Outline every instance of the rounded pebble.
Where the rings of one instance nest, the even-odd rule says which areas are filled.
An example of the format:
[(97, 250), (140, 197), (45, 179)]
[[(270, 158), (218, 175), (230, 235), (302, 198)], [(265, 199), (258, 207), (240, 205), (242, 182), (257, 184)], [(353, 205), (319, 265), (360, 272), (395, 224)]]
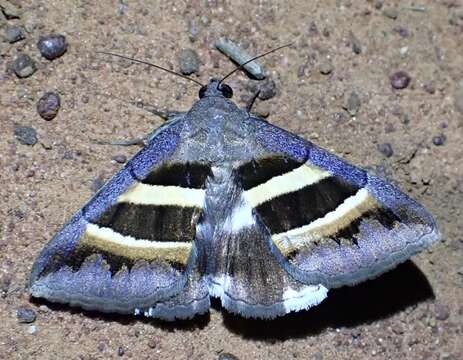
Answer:
[(28, 333), (32, 335), (36, 333), (37, 331), (37, 326), (35, 325), (30, 325), (27, 331), (28, 331)]
[(16, 58), (13, 63), (13, 70), (18, 77), (21, 78), (25, 78), (31, 76), (37, 70), (36, 67), (35, 63), (32, 59), (31, 57), (26, 54), (21, 54), (16, 57)]
[(6, 40), (10, 43), (14, 43), (19, 41), (25, 39), (25, 36), (23, 27), (19, 25), (11, 25), (6, 27), (5, 32), (5, 36)]
[(18, 141), (22, 144), (27, 145), (31, 145), (31, 146), (36, 144), (38, 140), (37, 137), (37, 133), (35, 129), (31, 127), (27, 126), (17, 126), (14, 131), (14, 134)]
[(49, 121), (55, 118), (60, 108), (61, 103), (59, 95), (53, 92), (46, 92), (39, 100), (37, 103), (37, 111), (40, 116), (45, 120)]
[(325, 62), (321, 64), (320, 65), (319, 70), (321, 74), (325, 75), (329, 75), (334, 69), (333, 65), (329, 62)]
[(196, 51), (192, 49), (184, 49), (180, 51), (179, 58), (179, 64), (180, 72), (185, 75), (188, 75), (199, 72), (199, 66), (200, 64), (199, 57)]
[(391, 157), (393, 155), (393, 151), (392, 147), (390, 143), (383, 143), (379, 145), (378, 144), (378, 149), (383, 155), (387, 157)]
[(441, 134), (441, 135), (434, 136), (432, 139), (432, 141), (435, 146), (440, 146), (445, 144), (446, 139), (445, 135)]
[(113, 160), (118, 163), (122, 164), (126, 162), (127, 162), (127, 157), (125, 155), (119, 154), (120, 155), (116, 155), (112, 157), (112, 161)]
[(121, 357), (125, 354), (125, 351), (123, 347), (121, 346), (119, 346), (117, 350), (117, 355)]
[(36, 319), (36, 312), (32, 309), (24, 307), (17, 308), (16, 315), (19, 323), (31, 323), (35, 321)]
[(390, 76), (390, 80), (391, 84), (394, 89), (403, 89), (407, 88), (411, 80), (411, 77), (404, 71), (397, 71)]
[(259, 88), (259, 92), (260, 90), (258, 97), (260, 100), (267, 100), (273, 98), (276, 94), (276, 86), (274, 81), (270, 79), (266, 80), (266, 82), (265, 80)]
[(397, 18), (399, 14), (397, 9), (393, 8), (387, 8), (383, 10), (383, 15), (389, 18), (394, 20), (397, 19)]
[(240, 360), (236, 356), (230, 353), (221, 353), (218, 358), (218, 360)]
[(450, 310), (448, 306), (444, 304), (440, 303), (436, 303), (435, 306), (435, 316), (437, 320), (443, 321), (448, 319), (450, 315)]
[(68, 45), (65, 36), (61, 35), (57, 35), (53, 34), (55, 35), (50, 35), (45, 37), (41, 37), (38, 41), (37, 46), (42, 56), (49, 60), (55, 59), (63, 55), (66, 51)]

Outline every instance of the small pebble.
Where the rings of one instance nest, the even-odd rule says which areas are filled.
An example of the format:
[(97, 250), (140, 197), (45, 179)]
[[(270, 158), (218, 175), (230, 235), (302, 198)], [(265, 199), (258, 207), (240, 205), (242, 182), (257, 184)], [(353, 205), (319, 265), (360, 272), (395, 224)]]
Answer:
[(276, 94), (276, 86), (274, 81), (270, 79), (266, 79), (259, 87), (260, 92), (259, 93), (258, 98), (261, 100), (267, 100), (273, 98)]
[(406, 38), (410, 36), (410, 34), (409, 30), (405, 27), (401, 25), (397, 25), (399, 26), (394, 27), (393, 31), (394, 31), (399, 34), (402, 38)]
[(37, 137), (37, 133), (35, 129), (31, 127), (27, 126), (16, 126), (14, 133), (15, 136), (20, 143), (24, 145), (31, 145), (31, 146), (36, 144), (38, 140)]
[(329, 75), (334, 69), (332, 63), (327, 61), (321, 64), (320, 65), (319, 70), (321, 74), (325, 75)]
[(92, 191), (96, 193), (98, 191), (102, 188), (105, 183), (103, 179), (100, 177), (96, 177), (92, 182), (91, 186), (90, 186)]
[(411, 80), (411, 77), (404, 71), (397, 71), (390, 76), (390, 82), (393, 88), (396, 89), (403, 89), (407, 88)]
[(434, 94), (436, 91), (436, 90), (435, 86), (433, 82), (430, 82), (423, 84), (423, 88), (426, 92), (430, 94)]
[(179, 58), (179, 64), (180, 72), (185, 75), (189, 75), (198, 72), (200, 64), (199, 57), (196, 51), (192, 49), (184, 49), (180, 51)]
[(35, 73), (36, 69), (36, 66), (34, 61), (33, 61), (31, 57), (25, 54), (21, 54), (16, 57), (16, 58), (13, 63), (13, 70), (18, 77), (21, 78), (25, 78), (30, 76)]
[(270, 110), (269, 106), (265, 103), (261, 102), (262, 103), (258, 103), (251, 111), (257, 115), (263, 118), (267, 118), (270, 114)]
[(393, 8), (387, 8), (383, 10), (383, 15), (389, 18), (394, 20), (397, 19), (397, 18), (399, 14), (397, 9)]
[(38, 101), (36, 106), (38, 114), (45, 120), (49, 121), (55, 118), (59, 111), (61, 102), (59, 95), (53, 92), (46, 92)]
[(36, 319), (36, 312), (32, 309), (24, 307), (17, 308), (16, 315), (19, 323), (31, 323), (35, 321)]
[(55, 59), (63, 55), (66, 51), (68, 45), (65, 36), (53, 34), (45, 37), (41, 37), (38, 42), (37, 46), (42, 56), (49, 60)]
[(36, 333), (37, 331), (37, 326), (35, 325), (30, 325), (28, 328), (27, 332), (32, 335)]
[(116, 155), (112, 157), (112, 161), (113, 160), (118, 163), (122, 164), (126, 162), (127, 162), (127, 157), (125, 155), (119, 154), (120, 155)]
[(352, 51), (356, 54), (361, 54), (362, 52), (362, 46), (359, 39), (351, 32), (350, 33), (350, 40), (352, 48)]
[(446, 138), (444, 134), (442, 134), (440, 135), (434, 136), (432, 139), (432, 141), (435, 146), (440, 146), (445, 144)]
[(117, 350), (117, 355), (121, 357), (125, 354), (125, 351), (123, 347), (121, 346), (119, 346)]
[(240, 360), (236, 356), (230, 353), (221, 353), (218, 358), (218, 360)]
[(147, 344), (151, 349), (155, 349), (157, 346), (157, 340), (153, 338), (151, 338), (148, 342)]
[(10, 25), (6, 27), (5, 32), (5, 36), (6, 40), (10, 43), (14, 43), (19, 41), (25, 39), (25, 36), (23, 27), (19, 25)]
[(347, 111), (352, 117), (356, 115), (360, 109), (361, 103), (360, 97), (356, 91), (352, 91), (347, 101), (347, 104), (345, 108)]
[(377, 148), (383, 155), (389, 158), (390, 157), (393, 155), (393, 151), (392, 147), (390, 143), (381, 143), (383, 144), (379, 144)]
[(439, 302), (435, 304), (435, 316), (437, 320), (443, 321), (448, 319), (450, 315), (450, 310), (448, 306)]

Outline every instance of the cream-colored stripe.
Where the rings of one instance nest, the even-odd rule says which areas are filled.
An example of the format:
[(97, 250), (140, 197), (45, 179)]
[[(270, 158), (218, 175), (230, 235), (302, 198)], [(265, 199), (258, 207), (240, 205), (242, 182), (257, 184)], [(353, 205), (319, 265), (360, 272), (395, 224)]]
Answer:
[(283, 254), (287, 254), (292, 251), (308, 245), (313, 242), (336, 233), (347, 226), (366, 212), (379, 206), (378, 202), (370, 195), (367, 189), (362, 188), (354, 195), (349, 197), (334, 210), (308, 224), (298, 228), (292, 229), (286, 232), (273, 235), (272, 239), (275, 244)]
[(158, 259), (186, 264), (193, 244), (189, 242), (171, 242), (151, 241), (134, 238), (130, 236), (125, 236), (108, 228), (89, 223), (86, 230), (79, 243), (79, 246), (88, 245), (111, 253), (115, 255), (126, 257), (134, 260), (141, 259), (149, 261)]
[(323, 179), (332, 175), (330, 172), (321, 169), (313, 165), (310, 165), (306, 163), (291, 171), (282, 175), (276, 176), (264, 183), (252, 188), (245, 192), (245, 195), (250, 203), (255, 207), (271, 199), (283, 194), (293, 192), (299, 190), (304, 187), (318, 182)]
[(176, 186), (172, 186), (150, 185), (136, 182), (136, 184), (131, 187), (116, 200), (120, 203), (128, 202), (129, 203), (145, 205), (176, 205), (186, 207), (195, 207), (202, 208), (204, 203), (205, 191), (202, 189), (185, 188)]

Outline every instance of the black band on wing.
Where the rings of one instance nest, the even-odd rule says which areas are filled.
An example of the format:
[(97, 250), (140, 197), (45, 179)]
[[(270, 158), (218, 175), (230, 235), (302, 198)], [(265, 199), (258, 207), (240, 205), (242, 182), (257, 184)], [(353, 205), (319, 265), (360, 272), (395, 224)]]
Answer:
[(207, 178), (210, 175), (211, 171), (210, 165), (202, 163), (179, 162), (171, 163), (167, 162), (162, 165), (151, 172), (147, 176), (142, 182), (146, 184), (154, 185), (175, 186), (190, 188), (203, 188)]
[[(116, 255), (111, 252), (89, 246), (77, 246), (75, 250), (73, 251), (72, 256), (67, 257), (63, 265), (67, 265), (74, 271), (79, 270), (84, 261), (89, 257), (99, 255), (101, 255), (108, 265), (110, 271), (112, 275), (114, 275), (125, 266), (130, 270), (135, 264), (140, 259), (133, 259), (129, 257), (124, 256)], [(180, 271), (184, 271), (186, 269), (186, 265), (178, 262), (169, 262), (168, 266)]]
[(139, 239), (159, 241), (191, 242), (195, 234), (195, 223), (194, 216), (198, 209), (190, 207), (149, 205), (142, 205), (127, 203), (118, 203), (113, 205), (103, 213), (95, 223), (97, 225), (101, 227), (107, 227), (125, 236), (130, 236)]
[(336, 177), (329, 177), (323, 179), (316, 183), (290, 193), (286, 193), (270, 200), (258, 206), (256, 210), (272, 234), (277, 234), (306, 225), (334, 210), (345, 200), (357, 192), (359, 188)]
[(247, 190), (263, 183), (276, 176), (282, 175), (302, 165), (302, 163), (284, 156), (276, 155), (275, 156), (253, 160), (238, 167), (237, 172), (244, 190)]

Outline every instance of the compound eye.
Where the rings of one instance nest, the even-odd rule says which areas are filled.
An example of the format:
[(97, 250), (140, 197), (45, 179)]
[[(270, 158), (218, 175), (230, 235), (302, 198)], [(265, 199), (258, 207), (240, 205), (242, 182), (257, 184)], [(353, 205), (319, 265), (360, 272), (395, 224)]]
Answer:
[(204, 87), (203, 85), (199, 91), (199, 98), (202, 99), (205, 95), (207, 88), (206, 84)]
[(233, 95), (233, 91), (231, 87), (226, 84), (221, 84), (219, 90), (222, 94), (223, 96), (227, 98), (231, 98)]

